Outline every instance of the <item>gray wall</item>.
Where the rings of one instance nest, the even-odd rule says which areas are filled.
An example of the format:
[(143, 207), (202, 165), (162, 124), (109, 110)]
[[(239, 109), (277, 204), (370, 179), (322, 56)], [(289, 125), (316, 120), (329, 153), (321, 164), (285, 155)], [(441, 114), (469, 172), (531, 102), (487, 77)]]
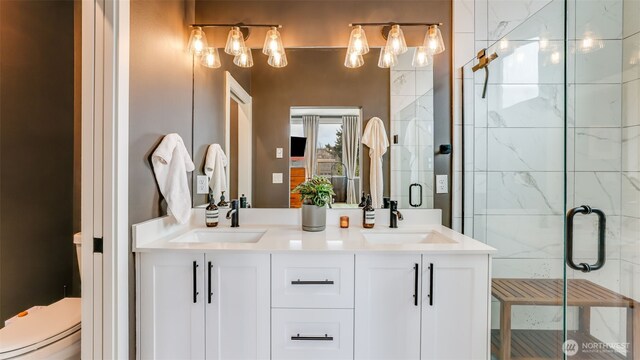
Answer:
[(0, 326), (11, 316), (34, 305), (47, 305), (63, 297), (66, 285), (70, 295), (75, 254), (72, 241), (74, 218), (74, 8), (73, 1), (21, 1), (1, 0), (0, 6), (0, 140)]
[[(254, 148), (253, 185), (253, 207), (289, 207), (289, 158), (275, 159), (275, 148), (280, 147), (284, 148), (285, 154), (289, 154), (290, 118), (290, 107), (295, 106), (348, 106), (361, 107), (363, 114), (362, 128), (371, 117), (376, 116), (382, 119), (386, 129), (389, 129), (390, 74), (388, 69), (382, 69), (377, 66), (377, 54), (366, 55), (365, 65), (355, 70), (344, 67), (344, 49), (289, 49), (287, 53), (289, 64), (285, 69), (275, 69), (267, 64), (260, 50), (254, 50), (254, 65), (252, 69), (253, 123)], [(384, 193), (389, 194), (389, 151), (383, 156), (383, 170), (385, 174)], [(364, 148), (361, 164), (364, 176), (368, 179), (370, 161), (368, 151)], [(284, 180), (282, 184), (271, 184), (272, 172), (284, 173)], [(369, 192), (369, 181), (363, 181), (364, 191)]]

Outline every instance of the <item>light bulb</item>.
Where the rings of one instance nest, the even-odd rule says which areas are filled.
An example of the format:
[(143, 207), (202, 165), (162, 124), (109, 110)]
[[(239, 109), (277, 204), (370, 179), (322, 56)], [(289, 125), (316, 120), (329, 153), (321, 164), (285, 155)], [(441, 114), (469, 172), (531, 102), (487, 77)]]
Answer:
[(236, 56), (241, 54), (245, 47), (244, 36), (239, 27), (232, 27), (228, 35), (227, 40), (224, 51), (228, 54)]
[(392, 50), (387, 48), (388, 47), (385, 47), (381, 49), (378, 65), (381, 68), (390, 68), (396, 65), (397, 63), (397, 57), (393, 52)]
[(556, 51), (554, 51), (551, 55), (550, 59), (552, 64), (559, 64), (560, 62), (560, 52)]
[(539, 49), (542, 50), (546, 50), (548, 48), (549, 44), (549, 40), (545, 38), (541, 38), (539, 41)]
[(202, 54), (207, 45), (206, 35), (205, 34), (201, 27), (195, 27), (191, 32), (189, 41), (188, 46), (189, 51), (193, 54), (198, 56)]
[(592, 51), (602, 49), (604, 46), (604, 41), (596, 39), (593, 33), (588, 30), (584, 35), (583, 39), (580, 41), (579, 50), (584, 53), (588, 53)]
[(348, 51), (345, 60), (344, 66), (348, 68), (357, 68), (363, 65), (364, 64), (364, 60), (362, 55), (357, 53), (358, 52), (351, 52), (350, 54)]
[(361, 25), (356, 25), (351, 32), (349, 41), (347, 49), (347, 53), (350, 54), (354, 53), (359, 55), (363, 55), (369, 52), (369, 48), (365, 32)]
[(206, 67), (211, 68), (218, 68), (222, 65), (221, 64), (218, 51), (216, 48), (212, 47), (207, 47), (203, 52), (203, 54), (201, 58), (201, 64)]
[(440, 29), (437, 25), (431, 25), (428, 29), (422, 46), (426, 48), (430, 55), (434, 55), (439, 54), (445, 51), (444, 43)]
[(271, 55), (274, 53), (279, 53), (284, 54), (284, 48), (282, 42), (281, 36), (279, 32), (276, 27), (272, 27), (267, 33), (265, 39), (262, 52), (266, 55)]
[(412, 66), (417, 67), (422, 67), (427, 66), (432, 63), (432, 57), (429, 52), (429, 51), (426, 47), (422, 46), (415, 48), (414, 56), (412, 62)]
[(403, 54), (408, 50), (404, 36), (403, 31), (398, 24), (392, 26), (388, 34), (386, 46), (394, 55), (398, 55)]
[(509, 47), (509, 40), (505, 38), (504, 38), (500, 40), (499, 45), (500, 50), (507, 50)]

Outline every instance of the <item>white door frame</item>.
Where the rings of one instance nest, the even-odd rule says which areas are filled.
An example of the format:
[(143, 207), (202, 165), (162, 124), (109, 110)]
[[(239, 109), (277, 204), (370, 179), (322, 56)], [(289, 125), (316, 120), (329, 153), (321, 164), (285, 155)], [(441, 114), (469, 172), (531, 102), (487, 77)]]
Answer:
[[(128, 217), (128, 150), (129, 82), (129, 20), (130, 4), (128, 0), (82, 0), (82, 221), (82, 358), (87, 359), (93, 358), (122, 359), (129, 357), (129, 270), (128, 266), (129, 244)], [(103, 253), (94, 253), (94, 239), (102, 239)]]
[[(238, 133), (243, 134), (250, 139), (252, 139), (252, 98), (249, 94), (233, 77), (228, 71), (225, 71), (225, 152), (228, 157), (230, 155), (231, 109), (231, 99), (235, 100), (238, 104)], [(253, 165), (252, 160), (253, 149), (251, 141), (238, 146), (238, 164), (239, 184), (230, 184), (230, 171), (226, 171), (227, 181), (228, 187), (235, 185), (244, 184), (238, 190), (238, 196), (240, 196), (241, 192), (245, 194), (249, 202), (252, 202), (252, 176), (246, 176), (247, 173), (251, 174)], [(227, 197), (231, 193), (227, 190)]]

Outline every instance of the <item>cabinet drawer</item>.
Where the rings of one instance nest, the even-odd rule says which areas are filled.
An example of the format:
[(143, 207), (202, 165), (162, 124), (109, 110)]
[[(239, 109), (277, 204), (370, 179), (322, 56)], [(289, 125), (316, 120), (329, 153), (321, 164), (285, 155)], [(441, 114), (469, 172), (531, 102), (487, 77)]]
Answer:
[(353, 310), (349, 309), (272, 309), (272, 355), (274, 360), (287, 359), (353, 359)]
[(272, 307), (289, 308), (353, 308), (354, 300), (354, 255), (283, 255), (275, 254), (272, 258)]

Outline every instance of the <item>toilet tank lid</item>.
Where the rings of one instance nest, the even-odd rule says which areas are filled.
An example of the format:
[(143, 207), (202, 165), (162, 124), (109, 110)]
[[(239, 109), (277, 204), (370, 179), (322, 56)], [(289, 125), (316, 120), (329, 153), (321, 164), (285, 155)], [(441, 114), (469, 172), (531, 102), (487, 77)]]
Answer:
[(42, 347), (51, 342), (57, 341), (60, 338), (55, 336), (71, 331), (76, 331), (80, 328), (81, 318), (81, 298), (64, 298), (64, 299), (42, 308), (18, 319), (0, 330), (0, 354), (4, 354), (10, 352), (19, 352), (22, 348), (26, 351), (32, 351), (34, 345), (38, 345), (36, 348)]

